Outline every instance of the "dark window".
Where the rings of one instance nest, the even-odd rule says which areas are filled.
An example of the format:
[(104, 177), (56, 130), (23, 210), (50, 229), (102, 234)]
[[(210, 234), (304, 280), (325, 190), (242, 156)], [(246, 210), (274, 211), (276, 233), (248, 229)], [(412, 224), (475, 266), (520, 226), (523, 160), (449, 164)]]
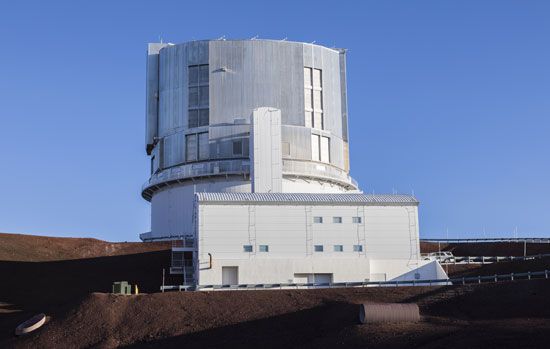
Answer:
[(233, 140), (233, 155), (243, 155), (243, 144), (242, 140)]

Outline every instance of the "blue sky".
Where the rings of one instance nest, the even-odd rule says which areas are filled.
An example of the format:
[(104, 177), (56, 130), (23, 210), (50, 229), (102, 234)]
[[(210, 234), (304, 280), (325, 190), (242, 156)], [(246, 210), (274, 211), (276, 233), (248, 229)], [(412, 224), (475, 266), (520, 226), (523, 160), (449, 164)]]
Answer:
[(289, 39), (347, 48), (352, 174), (366, 192), (413, 192), (421, 200), (420, 215), (421, 237), (512, 236), (517, 226), (517, 236), (550, 236), (550, 1), (463, 0), (457, 1), (277, 1), (125, 1), (13, 1), (0, 4), (0, 150), (0, 231), (60, 236), (88, 236), (114, 241), (134, 240), (149, 228), (149, 204), (140, 197), (140, 188), (148, 176), (148, 162), (144, 149), (145, 43), (158, 41), (159, 37), (171, 42), (220, 37)]

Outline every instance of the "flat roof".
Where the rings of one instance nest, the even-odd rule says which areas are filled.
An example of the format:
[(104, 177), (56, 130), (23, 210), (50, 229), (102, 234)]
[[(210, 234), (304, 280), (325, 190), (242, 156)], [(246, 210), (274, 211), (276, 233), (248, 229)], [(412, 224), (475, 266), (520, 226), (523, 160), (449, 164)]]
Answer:
[(340, 194), (294, 193), (250, 193), (200, 192), (196, 194), (197, 200), (202, 203), (238, 203), (247, 204), (251, 203), (262, 204), (298, 204), (321, 205), (365, 205), (376, 206), (380, 205), (391, 206), (416, 206), (420, 203), (414, 196), (403, 194), (364, 194), (360, 193)]

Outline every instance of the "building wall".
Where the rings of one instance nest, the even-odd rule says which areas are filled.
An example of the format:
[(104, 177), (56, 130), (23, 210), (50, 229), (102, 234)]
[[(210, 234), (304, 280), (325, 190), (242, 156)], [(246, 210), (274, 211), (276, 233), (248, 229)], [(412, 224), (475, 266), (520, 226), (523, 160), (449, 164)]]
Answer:
[[(239, 266), (239, 283), (271, 283), (288, 282), (296, 277), (296, 274), (333, 274), (333, 282), (354, 281), (363, 281), (370, 278), (370, 264), (372, 260), (383, 258), (396, 264), (395, 272), (403, 274), (415, 268), (411, 263), (411, 246), (418, 248), (417, 224), (410, 226), (409, 216), (417, 212), (417, 206), (364, 206), (282, 205), (268, 204), (256, 205), (199, 203), (198, 214), (199, 284), (221, 284), (222, 266)], [(363, 245), (363, 252), (353, 252), (353, 245)], [(253, 252), (244, 252), (243, 245), (252, 245)], [(269, 245), (269, 252), (260, 252), (260, 245)], [(315, 252), (314, 245), (323, 245), (324, 252)], [(334, 245), (343, 245), (343, 252), (334, 252)], [(313, 223), (315, 217), (323, 217), (323, 223)], [(333, 223), (333, 217), (342, 217), (342, 223)], [(209, 265), (209, 252), (213, 259), (212, 269), (207, 269)], [(361, 217), (361, 223), (353, 223), (353, 217)]]

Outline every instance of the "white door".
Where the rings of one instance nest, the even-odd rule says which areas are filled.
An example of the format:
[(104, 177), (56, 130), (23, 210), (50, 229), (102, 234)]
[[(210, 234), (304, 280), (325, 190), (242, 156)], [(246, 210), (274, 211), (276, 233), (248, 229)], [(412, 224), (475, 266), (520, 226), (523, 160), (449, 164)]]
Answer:
[(238, 267), (234, 266), (230, 266), (232, 267), (222, 267), (222, 284), (227, 285), (237, 285), (238, 283)]

